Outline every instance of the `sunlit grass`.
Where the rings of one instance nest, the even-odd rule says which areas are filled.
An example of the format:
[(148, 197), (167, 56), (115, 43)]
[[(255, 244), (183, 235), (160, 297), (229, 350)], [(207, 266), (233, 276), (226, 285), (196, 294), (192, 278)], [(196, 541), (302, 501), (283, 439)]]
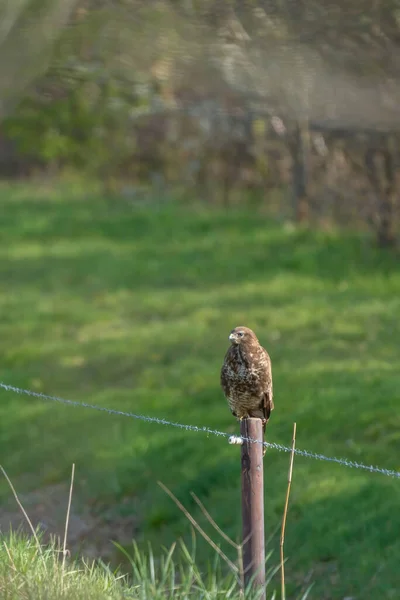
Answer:
[[(156, 558), (150, 546), (143, 553), (135, 543), (126, 555), (129, 568), (125, 575), (99, 561), (67, 560), (64, 566), (62, 560), (62, 550), (55, 540), (46, 547), (38, 547), (33, 539), (17, 534), (6, 536), (0, 536), (0, 599), (6, 600), (120, 600), (128, 598), (135, 600), (185, 600), (189, 597), (193, 600), (256, 600), (260, 595), (247, 589), (243, 595), (234, 575), (224, 573), (217, 558), (213, 560), (205, 571), (201, 571), (196, 564), (195, 549), (189, 550), (184, 543), (173, 545), (167, 550), (161, 550)], [(266, 565), (267, 579), (275, 569)], [(267, 593), (268, 600), (275, 598), (272, 591)]]
[[(298, 447), (399, 470), (400, 415), (399, 411), (400, 279), (399, 256), (374, 249), (358, 235), (314, 232), (274, 224), (255, 212), (176, 207), (138, 208), (124, 202), (80, 195), (40, 194), (29, 189), (3, 188), (0, 203), (0, 317), (1, 379), (7, 383), (69, 398), (231, 432), (238, 431), (219, 389), (219, 371), (231, 327), (243, 323), (253, 328), (272, 356), (276, 407), (268, 427), (268, 440), (289, 445), (293, 421), (297, 422)], [(160, 479), (190, 506), (190, 491), (196, 491), (223, 529), (236, 538), (240, 532), (240, 451), (221, 439), (70, 408), (1, 392), (0, 415), (1, 420), (0, 449), (3, 464), (14, 481), (23, 476), (25, 489), (68, 479), (72, 461), (77, 464), (77, 493), (95, 497), (100, 507), (111, 504), (118, 510), (132, 510), (139, 524), (138, 544), (150, 540), (156, 548), (188, 533), (186, 523), (155, 483)], [(400, 543), (398, 539), (400, 482), (300, 457), (296, 458), (286, 538), (287, 572), (290, 593), (299, 589), (311, 569), (315, 583), (311, 598), (342, 598), (346, 596), (391, 598), (400, 585), (398, 570)], [(267, 536), (280, 520), (284, 500), (288, 456), (271, 451), (265, 457)], [(199, 545), (199, 558), (206, 561), (208, 550)], [(278, 541), (275, 537), (270, 547), (278, 552)], [(7, 490), (0, 484), (0, 496), (5, 499)], [(85, 492), (79, 489), (79, 480), (85, 481)]]

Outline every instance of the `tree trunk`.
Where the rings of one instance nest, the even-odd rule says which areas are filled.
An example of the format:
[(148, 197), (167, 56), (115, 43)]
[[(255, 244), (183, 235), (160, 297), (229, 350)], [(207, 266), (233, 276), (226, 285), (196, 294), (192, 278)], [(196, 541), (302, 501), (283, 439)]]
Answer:
[(293, 211), (296, 221), (300, 223), (308, 221), (309, 217), (308, 179), (309, 175), (309, 149), (310, 145), (309, 140), (309, 133), (308, 122), (297, 123), (293, 133), (289, 140), (289, 147), (292, 159), (292, 187)]
[(365, 161), (368, 177), (376, 197), (375, 229), (376, 235), (376, 240), (379, 247), (392, 247), (396, 242), (396, 237), (394, 229), (395, 207), (397, 199), (395, 176), (396, 166), (395, 153), (396, 155), (395, 142), (390, 135), (384, 146), (380, 148), (372, 147), (368, 148), (365, 156)]

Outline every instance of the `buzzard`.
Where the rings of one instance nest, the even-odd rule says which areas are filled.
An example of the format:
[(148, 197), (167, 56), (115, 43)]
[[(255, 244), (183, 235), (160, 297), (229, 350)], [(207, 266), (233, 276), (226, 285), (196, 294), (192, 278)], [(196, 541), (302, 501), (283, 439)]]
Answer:
[(240, 420), (250, 417), (262, 418), (264, 432), (272, 410), (274, 408), (271, 363), (268, 353), (260, 344), (254, 332), (247, 327), (239, 326), (232, 330), (229, 336), (231, 345), (226, 354), (221, 371), (221, 386), (233, 415)]

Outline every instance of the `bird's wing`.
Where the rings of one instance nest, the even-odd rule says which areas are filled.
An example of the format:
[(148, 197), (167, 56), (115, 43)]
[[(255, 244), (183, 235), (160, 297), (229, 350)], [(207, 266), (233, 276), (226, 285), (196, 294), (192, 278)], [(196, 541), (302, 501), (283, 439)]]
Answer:
[(271, 361), (268, 352), (262, 347), (262, 359), (265, 363), (265, 374), (266, 378), (262, 401), (262, 408), (266, 419), (268, 420), (271, 412), (274, 408), (273, 395), (273, 389), (272, 374)]
[(223, 365), (222, 366), (220, 376), (220, 380), (221, 386), (226, 397), (227, 396), (229, 395), (230, 383), (228, 373), (228, 366), (230, 359), (229, 349), (225, 356)]

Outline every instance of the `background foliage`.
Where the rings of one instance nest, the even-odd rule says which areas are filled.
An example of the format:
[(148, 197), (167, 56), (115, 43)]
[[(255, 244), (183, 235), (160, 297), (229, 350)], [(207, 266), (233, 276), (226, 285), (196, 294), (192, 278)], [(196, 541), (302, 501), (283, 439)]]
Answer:
[[(330, 221), (372, 228), (380, 245), (394, 245), (398, 226), (399, 133), (398, 2), (323, 2), (284, 2), (216, 0), (195, 1), (83, 0), (44, 6), (22, 1), (11, 8), (7, 2), (2, 8), (10, 24), (3, 39), (3, 55), (7, 54), (7, 65), (0, 65), (1, 74), (13, 73), (12, 102), (3, 100), (2, 147), (0, 169), (7, 173), (12, 165), (16, 173), (71, 168), (102, 178), (107, 190), (136, 194), (151, 187), (180, 189), (182, 193), (215, 203), (238, 204), (250, 196), (267, 205), (277, 196), (280, 214), (315, 223)], [(22, 35), (31, 45), (21, 47)]]
[[(237, 432), (218, 386), (219, 371), (231, 327), (244, 323), (254, 328), (272, 356), (277, 407), (268, 431), (270, 440), (289, 445), (293, 421), (297, 422), (299, 447), (398, 470), (399, 329), (400, 291), (398, 244), (399, 212), (399, 0), (356, 1), (112, 0), (0, 1), (0, 316), (1, 380), (17, 386), (124, 410)], [(78, 465), (70, 541), (72, 551), (117, 562), (123, 560), (109, 540), (130, 548), (132, 536), (143, 550), (149, 540), (156, 550), (190, 534), (185, 520), (156, 484), (160, 478), (197, 517), (201, 518), (189, 492), (195, 491), (227, 534), (237, 538), (240, 531), (238, 450), (216, 439), (52, 405), (2, 392), (0, 443), (1, 460), (33, 517), (49, 535), (63, 527), (71, 461)], [(287, 539), (288, 597), (298, 598), (313, 581), (311, 599), (398, 598), (398, 481), (296, 457)], [(267, 533), (273, 561), (286, 484), (287, 455), (266, 453)], [(19, 523), (6, 486), (0, 483), (0, 529)], [(199, 543), (199, 569), (207, 564), (210, 550)]]

